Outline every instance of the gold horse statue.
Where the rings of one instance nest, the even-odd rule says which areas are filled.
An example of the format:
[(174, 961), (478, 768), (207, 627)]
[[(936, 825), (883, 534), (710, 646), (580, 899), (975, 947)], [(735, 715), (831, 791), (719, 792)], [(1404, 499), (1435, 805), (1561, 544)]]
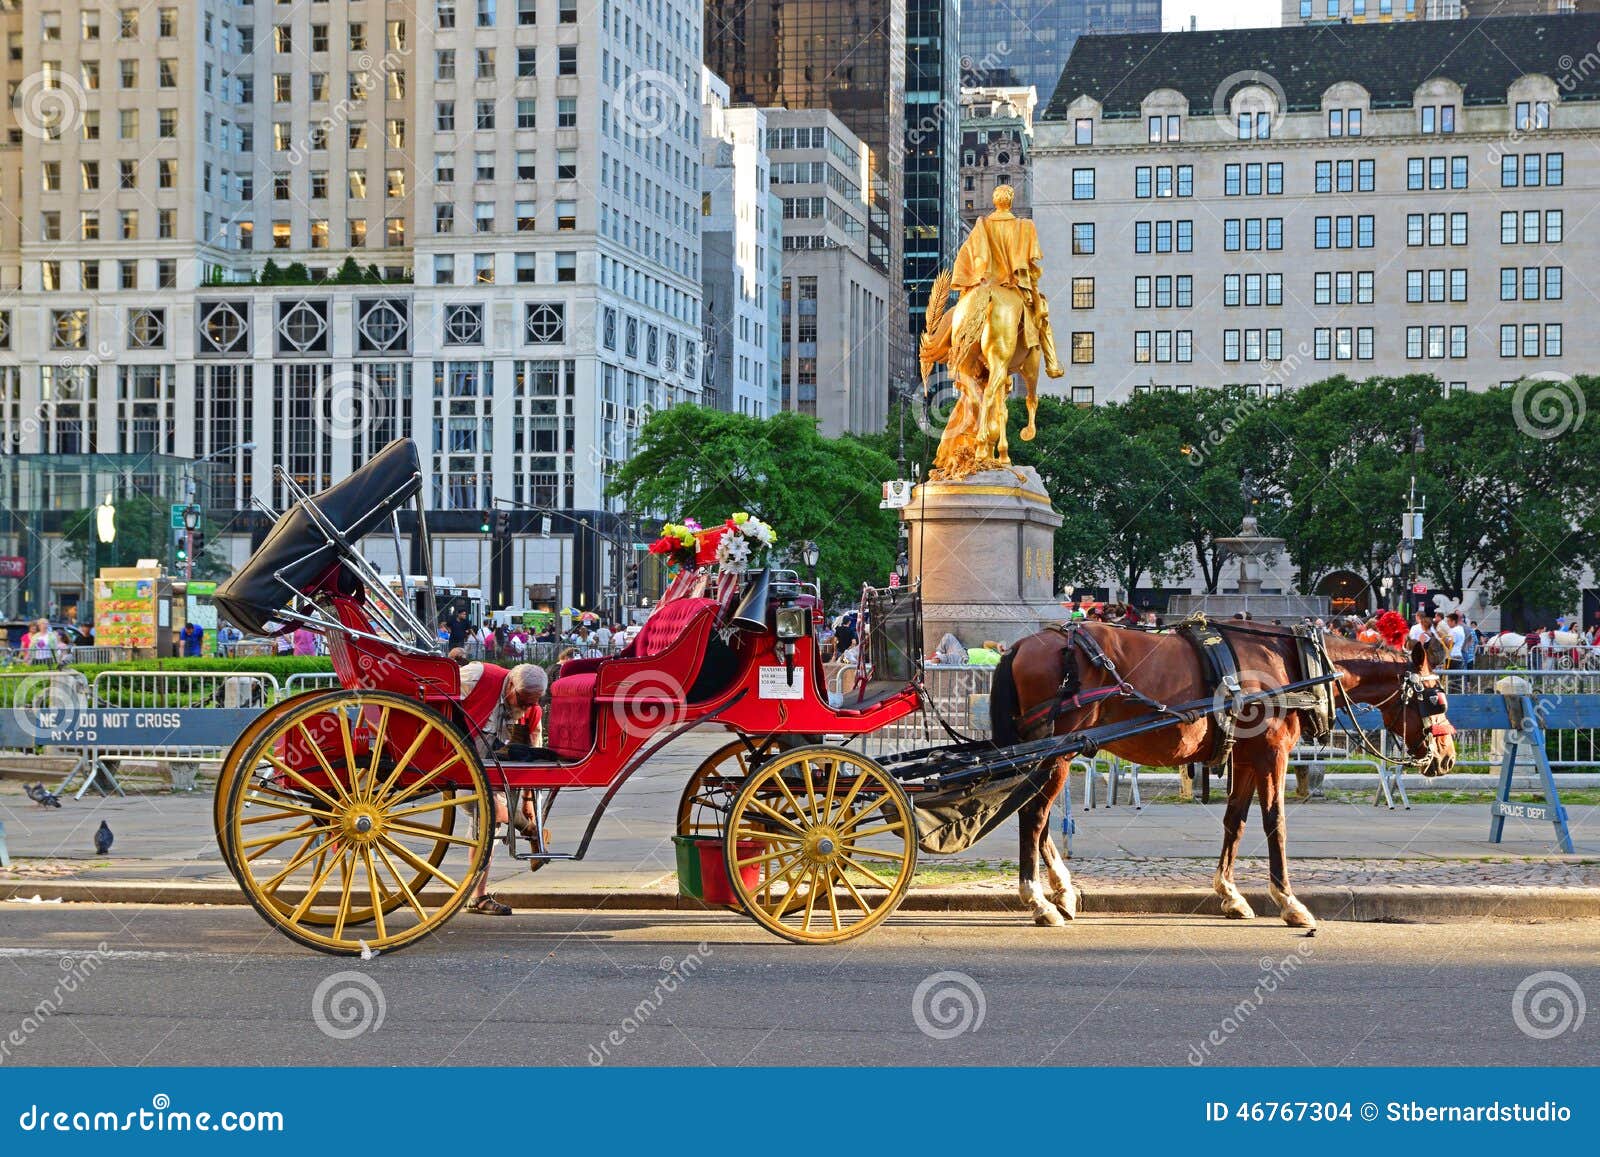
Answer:
[[(985, 470), (1010, 467), (1007, 433), (1008, 401), (1014, 374), (1021, 376), (1026, 386), (1027, 425), (1020, 435), (1025, 442), (1034, 438), (1040, 361), (1052, 379), (1064, 373), (1056, 356), (1046, 300), (1038, 287), (1043, 262), (1034, 222), (1011, 213), (1014, 191), (1004, 184), (993, 191), (995, 211), (978, 221), (963, 243), (953, 269), (940, 271), (931, 288), (918, 356), (925, 390), (934, 364), (945, 364), (956, 385), (957, 397), (936, 453), (932, 478), (953, 481)], [(952, 310), (947, 303), (952, 288), (961, 294)]]

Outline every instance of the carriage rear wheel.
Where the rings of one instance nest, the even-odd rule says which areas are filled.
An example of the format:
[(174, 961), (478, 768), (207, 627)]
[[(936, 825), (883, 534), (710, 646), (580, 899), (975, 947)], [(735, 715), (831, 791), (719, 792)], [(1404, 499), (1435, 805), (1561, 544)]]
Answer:
[(232, 873), (238, 878), (233, 856), (226, 839), (228, 828), (225, 819), (228, 796), (237, 773), (251, 747), (273, 719), (291, 710), (299, 703), (326, 692), (311, 690), (277, 700), (252, 719), (238, 738), (229, 748), (219, 769), (214, 791), (213, 808), (214, 830), (222, 857)]
[[(277, 716), (261, 732), (233, 778), (225, 813), (230, 861), (249, 901), (279, 932), (308, 947), (338, 955), (400, 948), (432, 932), (462, 906), (489, 860), (493, 807), (482, 767), (459, 729), (429, 707), (393, 693), (336, 691), (314, 697)], [(314, 760), (285, 761), (282, 742), (297, 744)]]
[(731, 802), (750, 772), (753, 764), (777, 749), (773, 740), (751, 744), (736, 739), (720, 747), (704, 759), (687, 782), (679, 799), (675, 833), (682, 836), (722, 836)]
[(864, 934), (887, 918), (905, 898), (915, 870), (917, 843), (910, 799), (899, 783), (874, 761), (858, 753), (835, 747), (809, 746), (778, 754), (760, 765), (744, 780), (729, 813), (725, 858), (733, 890), (751, 916), (773, 933), (798, 943), (836, 943)]

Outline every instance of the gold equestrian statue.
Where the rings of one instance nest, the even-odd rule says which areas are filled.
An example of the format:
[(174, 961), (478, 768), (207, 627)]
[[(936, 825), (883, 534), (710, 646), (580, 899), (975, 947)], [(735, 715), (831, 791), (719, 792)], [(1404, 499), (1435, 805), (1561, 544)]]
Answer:
[[(1038, 289), (1043, 259), (1034, 222), (1011, 213), (1014, 189), (1003, 184), (993, 191), (995, 211), (976, 222), (960, 249), (953, 270), (940, 271), (930, 292), (919, 356), (924, 388), (935, 363), (944, 363), (956, 385), (957, 397), (936, 453), (932, 478), (954, 480), (985, 470), (1010, 466), (1007, 437), (1007, 403), (1014, 373), (1021, 375), (1026, 386), (1027, 425), (1020, 435), (1024, 441), (1034, 438), (1038, 374), (1042, 357), (1045, 372), (1054, 379), (1064, 375), (1056, 355), (1046, 299)], [(952, 309), (947, 306), (952, 288), (961, 295)]]

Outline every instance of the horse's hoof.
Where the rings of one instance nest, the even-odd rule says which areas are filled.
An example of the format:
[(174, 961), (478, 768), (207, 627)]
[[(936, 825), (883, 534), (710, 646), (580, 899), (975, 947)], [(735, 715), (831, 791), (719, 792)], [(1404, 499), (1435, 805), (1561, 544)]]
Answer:
[(1064, 891), (1051, 894), (1047, 897), (1051, 904), (1069, 921), (1076, 919), (1078, 901), (1074, 891)]
[(1064, 927), (1068, 920), (1054, 905), (1035, 909), (1033, 916), (1034, 923), (1039, 926), (1046, 927)]
[(1244, 920), (1255, 919), (1255, 914), (1248, 904), (1242, 900), (1237, 902), (1225, 901), (1223, 905), (1224, 914), (1228, 919)]
[(1019, 438), (1025, 442), (1034, 440), (1036, 433), (1035, 425), (1030, 424), (1021, 431)]
[(1295, 901), (1283, 907), (1280, 914), (1285, 924), (1290, 927), (1313, 929), (1317, 928), (1317, 922), (1310, 912), (1299, 901)]

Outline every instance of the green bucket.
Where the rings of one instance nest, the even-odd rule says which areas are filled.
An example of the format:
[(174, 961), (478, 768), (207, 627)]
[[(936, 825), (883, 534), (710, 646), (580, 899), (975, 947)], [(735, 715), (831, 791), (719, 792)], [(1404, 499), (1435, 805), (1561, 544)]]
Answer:
[(704, 901), (704, 890), (699, 849), (700, 844), (718, 837), (674, 835), (672, 839), (674, 845), (679, 895)]

